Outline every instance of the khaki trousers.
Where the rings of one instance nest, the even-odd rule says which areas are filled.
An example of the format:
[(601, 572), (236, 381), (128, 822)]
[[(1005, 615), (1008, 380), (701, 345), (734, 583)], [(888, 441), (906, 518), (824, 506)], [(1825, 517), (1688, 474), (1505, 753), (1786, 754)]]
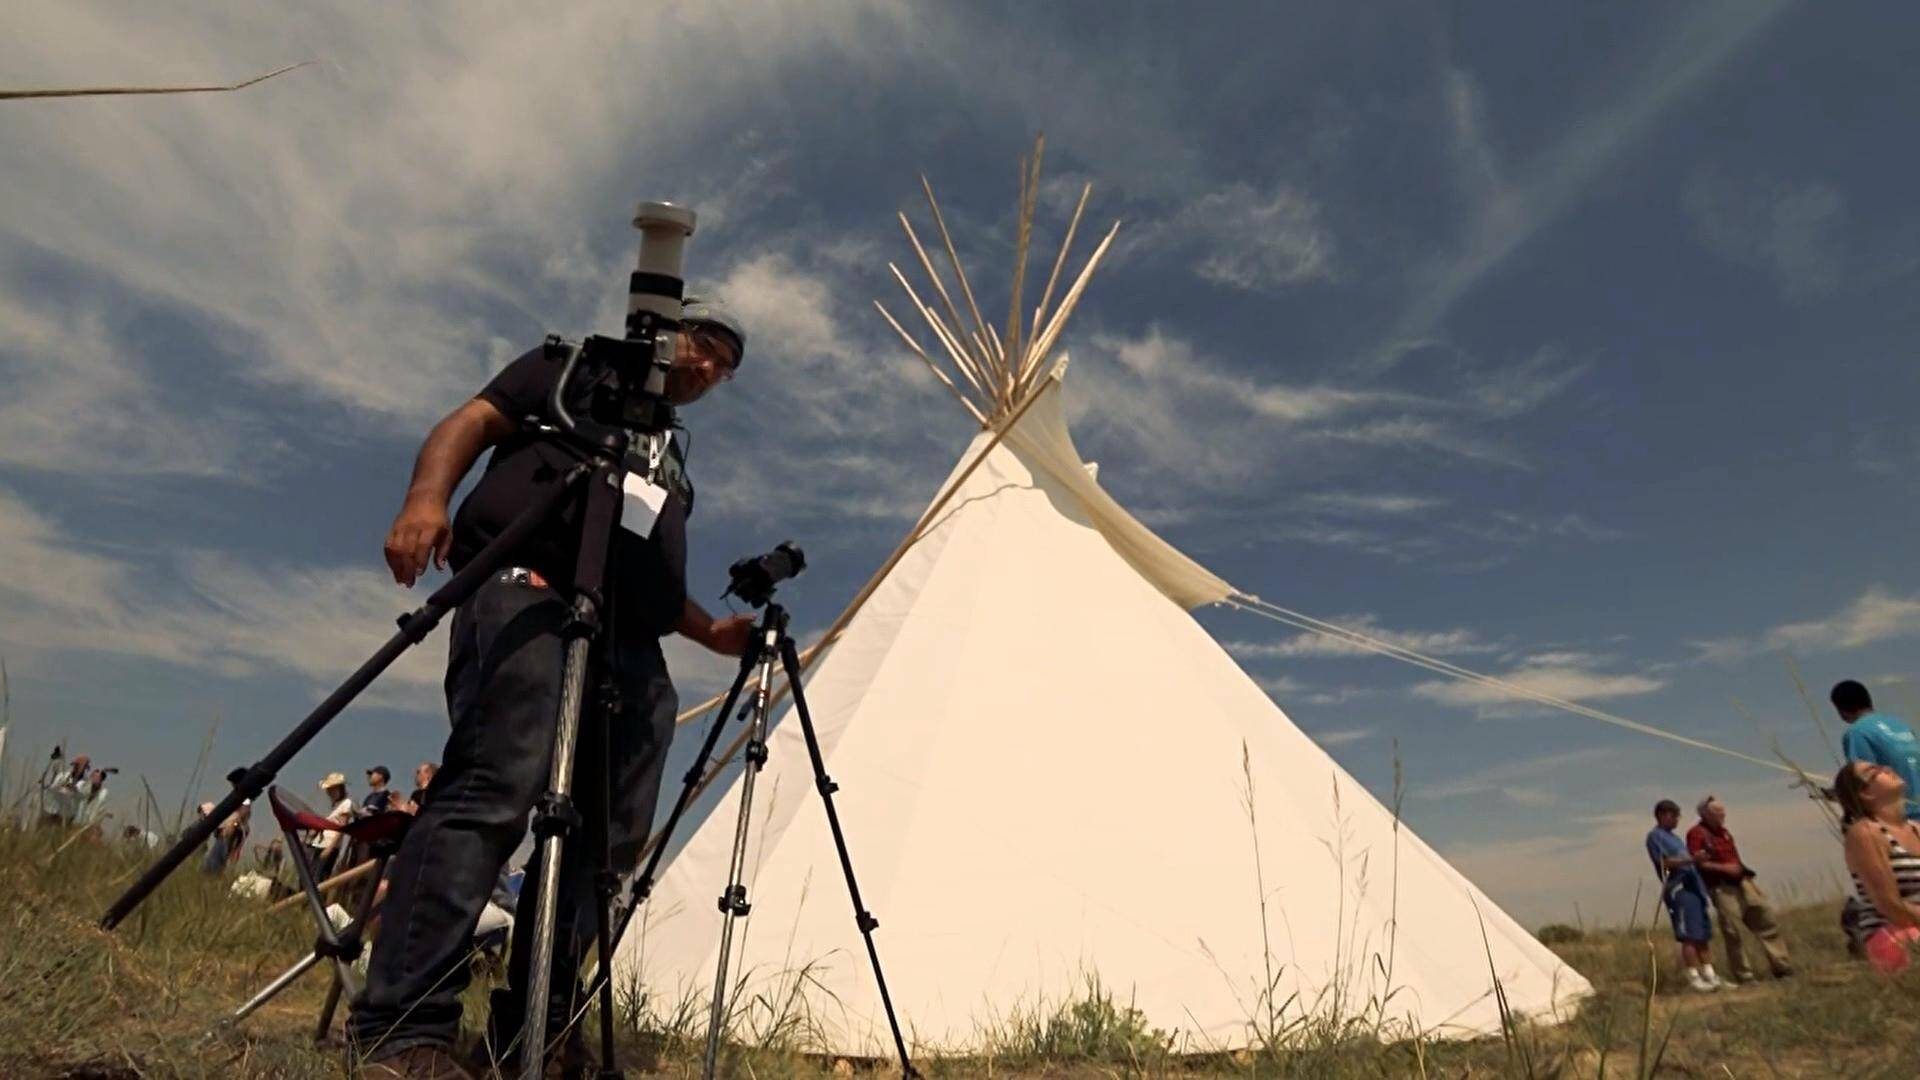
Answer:
[(1766, 956), (1771, 973), (1777, 976), (1791, 971), (1792, 964), (1785, 946), (1780, 938), (1770, 902), (1753, 878), (1747, 878), (1737, 885), (1728, 883), (1711, 884), (1708, 891), (1721, 926), (1729, 971), (1737, 979), (1754, 978), (1754, 972), (1745, 953), (1741, 930), (1743, 925), (1758, 941)]

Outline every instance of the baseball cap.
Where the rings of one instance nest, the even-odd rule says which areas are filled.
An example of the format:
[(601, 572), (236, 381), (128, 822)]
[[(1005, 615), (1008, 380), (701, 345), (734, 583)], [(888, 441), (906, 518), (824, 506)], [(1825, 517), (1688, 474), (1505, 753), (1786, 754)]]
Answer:
[(746, 346), (746, 333), (743, 321), (718, 297), (690, 295), (683, 300), (681, 319), (683, 324), (692, 324), (719, 330), (733, 339), (738, 356), (743, 359)]

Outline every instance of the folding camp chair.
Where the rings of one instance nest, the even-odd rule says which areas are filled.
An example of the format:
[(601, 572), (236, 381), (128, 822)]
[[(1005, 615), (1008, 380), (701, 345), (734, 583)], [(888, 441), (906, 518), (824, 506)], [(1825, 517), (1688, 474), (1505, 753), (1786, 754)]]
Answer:
[[(286, 850), (318, 928), (313, 950), (262, 989), (222, 1022), (236, 1024), (324, 960), (333, 963), (334, 977), (315, 1030), (314, 1041), (325, 1041), (342, 994), (350, 996), (357, 991), (352, 965), (364, 949), (363, 934), (373, 913), (375, 897), (387, 863), (397, 851), (413, 818), (405, 812), (389, 810), (340, 824), (312, 810), (275, 786), (267, 790), (270, 807), (286, 839)], [(359, 890), (359, 899), (352, 919), (337, 927), (319, 888), (317, 861), (300, 836), (301, 831), (339, 832), (342, 844), (364, 844), (370, 852), (374, 868)]]

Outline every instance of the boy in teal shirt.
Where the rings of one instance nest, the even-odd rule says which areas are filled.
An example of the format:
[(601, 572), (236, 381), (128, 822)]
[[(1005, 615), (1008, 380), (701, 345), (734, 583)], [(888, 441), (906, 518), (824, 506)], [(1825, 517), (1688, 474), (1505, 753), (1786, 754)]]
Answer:
[(1870, 694), (1862, 683), (1846, 679), (1833, 687), (1829, 698), (1840, 716), (1849, 726), (1842, 739), (1843, 754), (1848, 761), (1865, 761), (1885, 766), (1900, 775), (1907, 785), (1906, 811), (1910, 818), (1920, 818), (1920, 741), (1907, 723), (1896, 717), (1875, 711)]

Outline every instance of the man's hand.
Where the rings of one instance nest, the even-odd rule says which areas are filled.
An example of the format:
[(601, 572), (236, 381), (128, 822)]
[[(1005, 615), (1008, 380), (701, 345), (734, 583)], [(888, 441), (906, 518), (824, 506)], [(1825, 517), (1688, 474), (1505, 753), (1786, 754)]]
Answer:
[(386, 561), (397, 583), (410, 588), (425, 571), (430, 561), (438, 568), (445, 569), (451, 537), (449, 520), (443, 503), (423, 498), (409, 498), (396, 518), (385, 540), (384, 549)]
[(450, 541), (450, 530), (446, 508), (457, 485), (485, 449), (501, 442), (519, 426), (485, 398), (474, 398), (449, 414), (430, 432), (417, 457), (405, 501), (384, 543), (385, 558), (397, 583), (411, 587), (425, 571), (430, 561), (445, 569)]
[(751, 615), (734, 615), (712, 621), (703, 644), (714, 652), (724, 655), (737, 657), (743, 655), (750, 640), (755, 623)]

